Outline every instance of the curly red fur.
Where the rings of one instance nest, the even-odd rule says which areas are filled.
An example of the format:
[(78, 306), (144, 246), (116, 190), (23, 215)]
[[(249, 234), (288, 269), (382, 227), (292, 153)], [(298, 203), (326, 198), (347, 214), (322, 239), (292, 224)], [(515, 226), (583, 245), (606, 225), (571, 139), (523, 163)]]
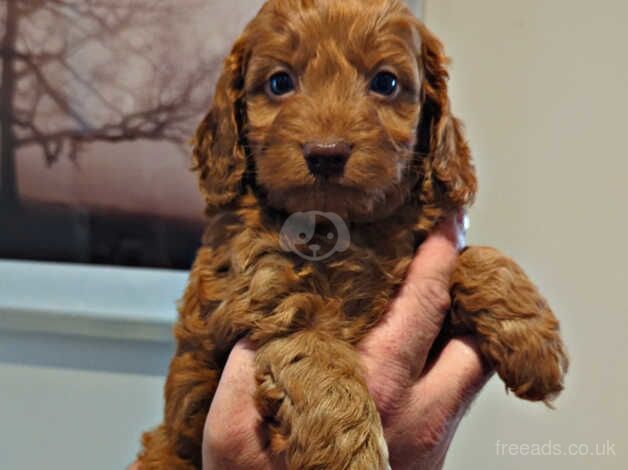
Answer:
[[(472, 202), (477, 188), (471, 157), (460, 123), (451, 113), (447, 89), (447, 60), (441, 43), (397, 0), (269, 0), (236, 42), (219, 78), (213, 105), (196, 132), (194, 158), (207, 208), (208, 226), (181, 303), (175, 333), (177, 348), (168, 373), (164, 424), (144, 436), (140, 464), (142, 469), (200, 469), (203, 424), (229, 352), (238, 340), (247, 336), (257, 349), (257, 405), (264, 419), (271, 452), (283, 457), (289, 469), (374, 469), (388, 466), (380, 420), (365, 384), (354, 347), (381, 318), (402, 283), (415, 251), (430, 230), (447, 214)], [(475, 334), (485, 358), (519, 397), (548, 401), (560, 391), (567, 361), (558, 331), (558, 323), (541, 296), (516, 264), (492, 249), (469, 248), (462, 255), (452, 281), (451, 332)], [(333, 212), (345, 218), (352, 239), (349, 248), (323, 261), (309, 261), (282, 249), (279, 232), (290, 213), (310, 210)], [(331, 139), (350, 141), (352, 152), (340, 180), (322, 182), (311, 175), (302, 155), (304, 143)], [(397, 74), (402, 91), (390, 100), (369, 92), (369, 79), (383, 66)], [(282, 99), (270, 96), (264, 85), (276, 69), (288, 70), (297, 82), (297, 91)], [(315, 233), (312, 240), (324, 247), (332, 242)]]
[(549, 402), (563, 390), (562, 378), (568, 367), (567, 355), (560, 337), (559, 324), (546, 301), (517, 264), (494, 249), (486, 247), (470, 247), (462, 253), (452, 279), (452, 297), (454, 301), (450, 318), (453, 329), (464, 333), (472, 332), (481, 338), (480, 349), (510, 389), (519, 397), (531, 400)]

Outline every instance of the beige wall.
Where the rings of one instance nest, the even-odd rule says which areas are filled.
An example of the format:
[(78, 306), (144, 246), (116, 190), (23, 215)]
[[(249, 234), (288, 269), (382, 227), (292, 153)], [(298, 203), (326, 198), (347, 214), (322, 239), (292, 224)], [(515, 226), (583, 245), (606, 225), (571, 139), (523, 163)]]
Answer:
[[(625, 295), (628, 288), (628, 219), (626, 215), (628, 168), (626, 113), (628, 109), (628, 27), (628, 3), (618, 0), (587, 2), (580, 0), (427, 0), (425, 8), (427, 24), (442, 38), (453, 61), (451, 86), (454, 111), (465, 120), (478, 167), (481, 186), (479, 198), (471, 214), (470, 243), (494, 245), (515, 257), (542, 287), (560, 318), (573, 362), (566, 389), (555, 412), (505, 396), (500, 382), (494, 379), (462, 425), (446, 468), (530, 469), (613, 469), (628, 468), (628, 373), (628, 309)], [(594, 453), (596, 443), (614, 442), (616, 457), (531, 457), (497, 455), (497, 440), (502, 443), (561, 444), (565, 451), (570, 444), (588, 444)]]

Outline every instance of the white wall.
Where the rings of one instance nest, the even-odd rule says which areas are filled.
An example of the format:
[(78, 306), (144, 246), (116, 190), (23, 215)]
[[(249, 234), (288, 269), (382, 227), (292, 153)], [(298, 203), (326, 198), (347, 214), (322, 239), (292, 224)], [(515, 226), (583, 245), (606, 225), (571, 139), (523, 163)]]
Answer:
[(181, 296), (188, 274), (170, 271), (69, 265), (54, 263), (13, 262), (0, 260), (0, 470), (44, 469), (59, 470), (89, 469), (102, 470), (121, 469), (131, 462), (138, 450), (140, 433), (161, 421), (163, 378), (173, 350), (171, 327), (176, 315), (175, 301)]
[(142, 430), (159, 423), (161, 414), (161, 393), (164, 378), (132, 374), (19, 365), (0, 363), (0, 470), (31, 470), (35, 469), (66, 470), (92, 469), (97, 470), (119, 470), (125, 468), (133, 459), (139, 448), (139, 437)]
[(53, 470), (110, 470), (126, 468), (138, 451), (141, 432), (159, 423), (162, 415), (162, 396), (164, 376), (173, 346), (171, 342), (135, 340), (116, 340), (86, 336), (4, 330), (0, 326), (0, 470), (48, 469)]
[[(465, 120), (480, 176), (480, 195), (471, 215), (470, 243), (495, 245), (520, 261), (544, 291), (561, 320), (572, 361), (566, 389), (555, 412), (505, 396), (500, 382), (495, 378), (465, 420), (455, 441), (446, 468), (530, 469), (628, 469), (627, 343), (628, 311), (625, 293), (628, 283), (628, 256), (625, 244), (628, 237), (627, 203), (628, 155), (626, 149), (628, 97), (628, 27), (628, 3), (620, 0), (589, 1), (575, 0), (427, 0), (425, 10), (427, 24), (440, 36), (453, 60), (451, 85), (454, 111)], [(617, 456), (577, 457), (497, 456), (496, 441), (504, 443), (560, 443), (566, 451), (569, 444), (588, 444), (594, 452), (596, 443), (613, 442)]]

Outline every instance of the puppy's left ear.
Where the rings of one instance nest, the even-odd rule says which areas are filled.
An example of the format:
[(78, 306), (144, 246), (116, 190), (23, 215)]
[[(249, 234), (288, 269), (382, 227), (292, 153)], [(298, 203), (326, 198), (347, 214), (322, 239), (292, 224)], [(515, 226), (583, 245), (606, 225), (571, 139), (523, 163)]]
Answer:
[(247, 58), (248, 40), (244, 34), (236, 42), (226, 60), (215, 90), (212, 106), (198, 127), (193, 141), (194, 147), (193, 154), (194, 166), (199, 178), (199, 185), (208, 207), (215, 210), (234, 201), (244, 190), (243, 180), (246, 169), (246, 155), (242, 135), (245, 117), (244, 78)]
[[(423, 100), (418, 132), (418, 152), (426, 158), (424, 172), (428, 188), (424, 187), (423, 197), (426, 201), (448, 209), (460, 208), (472, 203), (477, 189), (475, 170), (471, 162), (471, 153), (465, 138), (461, 122), (451, 114), (447, 83), (449, 76), (447, 69), (448, 61), (441, 42), (421, 22), (416, 23), (421, 42), (421, 54), (419, 61), (423, 75), (422, 94)], [(424, 193), (429, 188), (428, 194)]]

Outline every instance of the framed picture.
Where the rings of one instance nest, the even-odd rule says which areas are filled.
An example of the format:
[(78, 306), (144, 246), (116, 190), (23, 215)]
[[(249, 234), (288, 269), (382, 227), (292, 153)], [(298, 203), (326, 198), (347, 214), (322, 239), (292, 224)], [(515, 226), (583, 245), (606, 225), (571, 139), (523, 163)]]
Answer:
[(0, 258), (181, 269), (188, 269), (200, 240), (204, 211), (195, 180), (190, 170), (190, 137), (210, 102), (217, 73), (234, 38), (263, 2), (254, 0), (211, 1), (201, 0), (117, 0), (94, 2), (87, 0), (40, 1), (10, 0), (0, 6), (2, 46), (0, 193)]

